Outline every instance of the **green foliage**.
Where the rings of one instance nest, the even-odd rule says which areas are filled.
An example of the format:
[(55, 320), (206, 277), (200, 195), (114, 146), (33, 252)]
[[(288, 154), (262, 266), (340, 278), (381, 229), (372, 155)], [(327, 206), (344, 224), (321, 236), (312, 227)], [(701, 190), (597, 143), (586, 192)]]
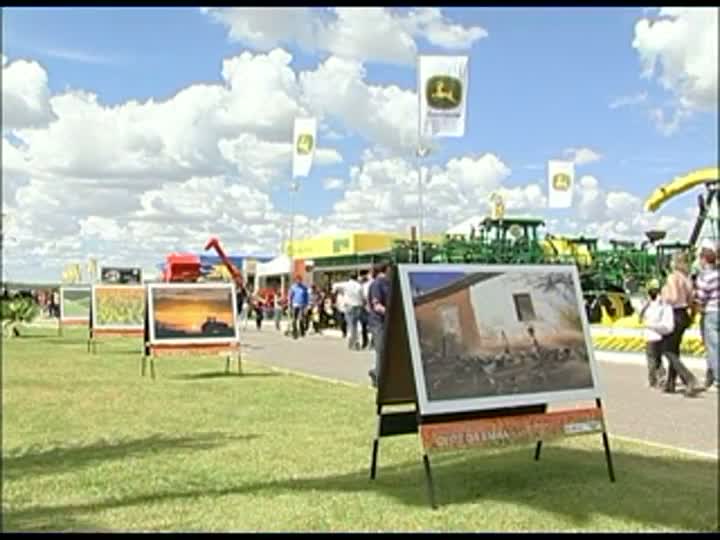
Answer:
[(2, 317), (3, 330), (8, 337), (20, 335), (19, 330), (20, 326), (24, 323), (30, 323), (36, 319), (40, 313), (40, 309), (37, 303), (33, 299), (27, 298), (14, 298), (14, 299), (2, 301), (0, 310)]
[(103, 296), (101, 301), (98, 302), (97, 322), (99, 326), (116, 324), (129, 325), (142, 325), (144, 320), (144, 297), (141, 293), (140, 295), (111, 295)]

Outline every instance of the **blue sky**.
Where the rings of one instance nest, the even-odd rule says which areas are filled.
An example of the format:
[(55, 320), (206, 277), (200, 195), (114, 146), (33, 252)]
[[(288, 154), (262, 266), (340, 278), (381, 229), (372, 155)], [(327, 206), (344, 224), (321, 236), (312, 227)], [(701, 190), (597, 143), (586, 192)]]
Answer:
[[(451, 158), (495, 153), (512, 171), (504, 186), (523, 186), (535, 181), (544, 186), (544, 167), (547, 160), (561, 158), (566, 148), (590, 148), (603, 158), (577, 167), (578, 176), (593, 175), (605, 191), (625, 191), (644, 199), (653, 189), (677, 175), (717, 163), (717, 113), (695, 113), (670, 136), (661, 134), (650, 117), (650, 110), (659, 107), (670, 113), (675, 104), (673, 95), (655, 79), (643, 79), (640, 58), (632, 46), (635, 24), (647, 13), (641, 8), (444, 8), (445, 17), (466, 27), (480, 25), (490, 35), (473, 43), (470, 54), (470, 89), (467, 131), (463, 139), (445, 139), (429, 162), (442, 166)], [(255, 48), (228, 39), (228, 29), (194, 8), (15, 8), (3, 10), (3, 53), (12, 61), (21, 58), (37, 60), (48, 73), (48, 84), (52, 95), (76, 88), (96, 93), (104, 106), (120, 106), (129, 100), (167, 100), (184, 88), (197, 83), (221, 83), (222, 60)], [(373, 144), (348, 130), (338, 118), (330, 118), (331, 129), (348, 135), (341, 140), (323, 141), (321, 135), (317, 144), (334, 147), (345, 158), (342, 164), (314, 167), (310, 177), (304, 181), (297, 209), (311, 217), (328, 215), (344, 192), (323, 189), (323, 180), (329, 177), (348, 179), (350, 167), (361, 163), (363, 151)], [(416, 67), (367, 62), (365, 83), (384, 86), (392, 84), (415, 91)], [(293, 44), (281, 46), (292, 53), (294, 71), (313, 70), (328, 56), (328, 52), (306, 53)], [(271, 191), (272, 202), (279, 211), (287, 211), (288, 203), (284, 184), (277, 183)], [(643, 103), (611, 109), (613, 100), (642, 93), (648, 94)], [(694, 200), (694, 195), (671, 202), (666, 209), (679, 215)], [(417, 42), (420, 52), (447, 52), (420, 38)], [(545, 215), (570, 216), (574, 211), (544, 211)]]

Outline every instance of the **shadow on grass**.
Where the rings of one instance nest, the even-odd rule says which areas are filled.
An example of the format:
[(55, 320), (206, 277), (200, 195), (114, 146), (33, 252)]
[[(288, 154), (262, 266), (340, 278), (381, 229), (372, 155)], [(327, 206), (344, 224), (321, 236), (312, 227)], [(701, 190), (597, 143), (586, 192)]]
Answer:
[(166, 451), (193, 451), (213, 448), (229, 442), (241, 440), (250, 440), (260, 437), (256, 434), (236, 435), (209, 432), (192, 434), (192, 436), (176, 437), (155, 435), (141, 439), (121, 440), (101, 440), (87, 445), (69, 446), (47, 449), (35, 453), (32, 448), (19, 455), (2, 456), (3, 480), (18, 480), (35, 475), (60, 474), (74, 471), (79, 468), (107, 461), (124, 459), (145, 454)]
[(244, 378), (267, 377), (272, 377), (281, 375), (282, 374), (271, 372), (254, 372), (250, 373), (246, 372), (239, 374), (236, 372), (226, 372), (212, 372), (193, 374), (184, 374), (173, 376), (164, 377), (171, 380), (186, 380), (184, 381), (223, 378)]
[[(614, 453), (617, 479), (615, 484), (609, 483), (602, 451), (547, 447), (540, 462), (533, 462), (531, 448), (510, 450), (483, 456), (475, 452), (434, 457), (433, 470), (437, 500), (442, 511), (453, 505), (476, 504), (491, 501), (508, 504), (507, 516), (526, 508), (551, 514), (570, 521), (576, 529), (590, 528), (592, 518), (600, 516), (623, 521), (617, 526), (642, 530), (657, 529), (708, 531), (717, 530), (717, 462), (694, 459), (676, 459), (619, 452)], [(421, 461), (417, 460), (383, 468), (381, 461), (376, 481), (369, 480), (367, 467), (346, 474), (242, 484), (221, 489), (210, 485), (200, 489), (164, 491), (93, 503), (39, 507), (8, 513), (6, 520), (7, 528), (17, 530), (42, 523), (52, 525), (79, 515), (124, 507), (141, 506), (206, 497), (219, 497), (252, 494), (256, 497), (266, 491), (270, 498), (282, 492), (307, 493), (309, 504), (333, 493), (364, 493), (391, 497), (407, 507), (430, 512)], [(494, 524), (485, 522), (480, 527), (492, 530)], [(457, 512), (475, 512), (472, 508)]]

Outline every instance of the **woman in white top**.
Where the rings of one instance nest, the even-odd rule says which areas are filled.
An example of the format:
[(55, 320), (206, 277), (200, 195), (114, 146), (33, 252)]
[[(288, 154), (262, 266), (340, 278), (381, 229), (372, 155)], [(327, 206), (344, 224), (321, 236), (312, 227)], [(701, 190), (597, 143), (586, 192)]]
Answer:
[(689, 265), (687, 257), (684, 253), (676, 253), (672, 260), (672, 272), (668, 277), (661, 294), (664, 302), (673, 308), (674, 329), (671, 333), (664, 336), (661, 345), (663, 354), (669, 361), (668, 375), (664, 387), (664, 392), (675, 393), (676, 376), (680, 376), (686, 386), (685, 392), (686, 396), (694, 395), (700, 388), (695, 377), (680, 359), (680, 348), (683, 336), (686, 330), (690, 325), (692, 320), (690, 311), (694, 304), (694, 288), (689, 275)]

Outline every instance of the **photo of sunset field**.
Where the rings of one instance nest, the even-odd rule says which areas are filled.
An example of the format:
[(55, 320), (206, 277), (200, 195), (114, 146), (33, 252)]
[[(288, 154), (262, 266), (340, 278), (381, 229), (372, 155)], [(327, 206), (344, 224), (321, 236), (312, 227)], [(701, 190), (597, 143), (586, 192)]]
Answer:
[(99, 328), (142, 328), (144, 320), (145, 300), (144, 286), (96, 286), (94, 292), (94, 325)]
[(175, 340), (201, 341), (212, 339), (225, 338), (229, 340), (237, 338), (237, 329), (233, 304), (232, 287), (196, 287), (159, 286), (149, 289), (152, 296), (152, 311), (151, 316), (154, 333), (154, 341)]

